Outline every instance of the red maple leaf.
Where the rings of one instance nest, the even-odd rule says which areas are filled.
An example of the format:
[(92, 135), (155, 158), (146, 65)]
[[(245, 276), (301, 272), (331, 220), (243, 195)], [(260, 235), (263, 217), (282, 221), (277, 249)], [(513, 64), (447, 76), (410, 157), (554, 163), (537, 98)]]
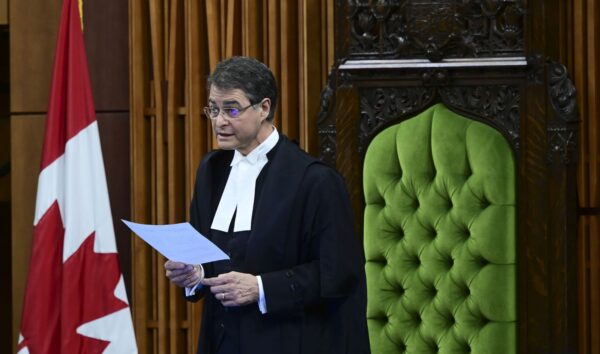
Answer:
[(105, 341), (83, 336), (76, 333), (76, 329), (81, 325), (105, 316), (127, 307), (129, 305), (116, 297), (114, 292), (121, 275), (119, 267), (117, 253), (95, 253), (93, 247), (96, 236), (94, 232), (85, 239), (77, 251), (63, 264), (62, 295), (62, 353), (102, 353), (109, 343)]

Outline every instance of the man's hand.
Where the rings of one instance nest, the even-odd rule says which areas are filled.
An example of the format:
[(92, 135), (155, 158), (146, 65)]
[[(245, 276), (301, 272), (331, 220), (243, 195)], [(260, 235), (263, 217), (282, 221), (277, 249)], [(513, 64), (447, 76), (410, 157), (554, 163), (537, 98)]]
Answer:
[(204, 274), (202, 267), (199, 265), (192, 265), (168, 260), (164, 265), (166, 272), (166, 276), (175, 284), (180, 287), (192, 287), (199, 283), (202, 279)]
[(213, 278), (207, 278), (201, 281), (202, 285), (209, 286), (212, 293), (215, 294), (215, 298), (221, 302), (225, 307), (241, 306), (256, 302), (259, 300), (259, 290), (256, 276), (247, 273), (229, 272)]

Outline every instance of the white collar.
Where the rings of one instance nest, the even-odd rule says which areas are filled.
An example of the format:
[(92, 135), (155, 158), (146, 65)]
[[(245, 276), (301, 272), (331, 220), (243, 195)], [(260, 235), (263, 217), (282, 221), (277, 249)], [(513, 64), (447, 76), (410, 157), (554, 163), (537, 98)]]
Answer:
[(279, 139), (279, 135), (276, 128), (273, 126), (273, 130), (265, 141), (264, 141), (255, 148), (247, 155), (245, 156), (237, 150), (235, 150), (233, 158), (230, 165), (233, 166), (239, 163), (241, 160), (246, 159), (249, 163), (253, 165), (258, 162), (260, 157), (265, 156), (277, 143)]
[(251, 224), (252, 218), (256, 184), (256, 180), (262, 169), (266, 165), (268, 161), (267, 153), (276, 145), (279, 139), (279, 135), (276, 129), (274, 129), (267, 139), (245, 156), (236, 150), (233, 158), (231, 162), (231, 171), (227, 181), (213, 220), (211, 227), (213, 229), (227, 232), (234, 214), (235, 214), (234, 232), (241, 231), (251, 230)]

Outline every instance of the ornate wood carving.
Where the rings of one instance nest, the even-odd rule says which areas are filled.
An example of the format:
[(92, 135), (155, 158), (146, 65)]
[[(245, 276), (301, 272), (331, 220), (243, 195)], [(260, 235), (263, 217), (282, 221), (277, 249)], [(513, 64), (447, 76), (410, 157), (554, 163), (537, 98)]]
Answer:
[(457, 108), (482, 118), (503, 131), (517, 152), (519, 149), (520, 88), (515, 85), (490, 85), (488, 86), (472, 86), (444, 87), (440, 89), (440, 95), (442, 100), (447, 106)]
[(332, 166), (335, 166), (336, 140), (336, 127), (335, 122), (329, 122), (329, 108), (334, 91), (332, 87), (332, 73), (330, 73), (328, 79), (328, 83), (321, 93), (321, 108), (319, 113), (317, 122), (319, 139), (320, 155), (320, 160)]
[(577, 122), (576, 101), (576, 89), (572, 82), (569, 78), (565, 66), (556, 62), (550, 62), (548, 65), (548, 73), (549, 93), (553, 107), (562, 121), (568, 123), (573, 122)]
[(413, 112), (417, 112), (432, 104), (436, 100), (440, 100), (449, 106), (481, 118), (502, 131), (518, 152), (519, 146), (519, 117), (520, 91), (518, 87), (513, 85), (492, 85), (480, 86), (445, 86), (434, 88), (421, 86), (415, 87), (409, 87), (365, 88), (360, 91), (360, 107), (361, 111), (359, 135), (359, 152), (363, 153), (370, 138), (381, 127), (394, 120)]
[(523, 42), (524, 6), (522, 0), (450, 1), (444, 0), (357, 0), (348, 2), (348, 10), (347, 19), (350, 25), (350, 52), (348, 56), (366, 58), (426, 58), (432, 61), (439, 61), (444, 58), (451, 57), (515, 56), (524, 54)]
[(565, 66), (559, 63), (550, 61), (548, 64), (548, 90), (551, 103), (559, 119), (552, 122), (548, 125), (548, 160), (551, 164), (557, 155), (560, 156), (560, 161), (565, 164), (569, 164), (576, 160), (577, 127), (576, 90), (572, 82), (569, 78)]
[(359, 153), (364, 153), (369, 139), (375, 131), (388, 122), (407, 114), (411, 112), (415, 112), (427, 106), (432, 100), (435, 92), (433, 88), (419, 87), (393, 87), (387, 88), (364, 89), (359, 91), (360, 99), (360, 111), (361, 113), (359, 131)]

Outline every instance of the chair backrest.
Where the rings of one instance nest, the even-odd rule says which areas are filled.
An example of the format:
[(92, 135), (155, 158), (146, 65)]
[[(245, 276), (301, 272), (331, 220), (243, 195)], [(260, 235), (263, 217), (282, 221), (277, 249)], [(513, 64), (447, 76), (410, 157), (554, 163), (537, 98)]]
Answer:
[(364, 237), (368, 294), (368, 326), (373, 353), (490, 353), (507, 354), (516, 353), (516, 166), (511, 147), (498, 131), (484, 124), (460, 116), (438, 103), (416, 116), (383, 130), (370, 142), (364, 161), (364, 188), (365, 200)]
[(553, 9), (538, 1), (465, 1), (425, 0), (362, 1), (335, 1), (335, 63), (322, 98), (322, 108), (318, 119), (321, 159), (337, 168), (347, 181), (360, 230), (364, 230), (369, 295), (368, 314), (373, 353), (401, 352), (492, 353), (575, 353), (577, 348), (576, 183), (577, 114), (574, 88), (563, 65), (552, 60), (558, 54), (552, 42), (561, 38), (551, 16)]

